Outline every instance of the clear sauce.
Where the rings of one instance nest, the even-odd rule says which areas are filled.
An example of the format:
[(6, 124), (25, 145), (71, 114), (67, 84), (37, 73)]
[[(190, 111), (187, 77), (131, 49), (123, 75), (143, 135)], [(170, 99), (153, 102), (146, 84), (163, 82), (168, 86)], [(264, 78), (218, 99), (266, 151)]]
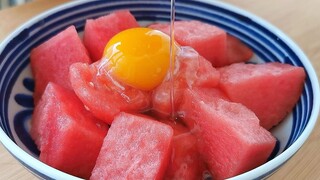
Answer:
[(171, 113), (171, 119), (174, 120), (175, 118), (174, 98), (174, 68), (175, 56), (174, 49), (175, 43), (174, 34), (174, 30), (175, 12), (175, 0), (171, 0), (170, 11), (170, 59), (169, 74), (170, 88), (170, 95)]

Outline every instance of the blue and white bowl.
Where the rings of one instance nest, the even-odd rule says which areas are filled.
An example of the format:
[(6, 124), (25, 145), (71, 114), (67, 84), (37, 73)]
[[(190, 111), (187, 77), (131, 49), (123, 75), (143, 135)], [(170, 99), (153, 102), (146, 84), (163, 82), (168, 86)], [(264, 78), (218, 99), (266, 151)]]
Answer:
[[(34, 84), (29, 64), (30, 50), (67, 27), (74, 24), (79, 32), (83, 31), (86, 19), (98, 17), (119, 9), (129, 9), (142, 25), (152, 22), (170, 21), (170, 0), (118, 0), (116, 1), (74, 1), (55, 8), (40, 15), (27, 22), (16, 30), (1, 43), (0, 48), (0, 138), (4, 146), (15, 158), (39, 177), (47, 179), (77, 179), (77, 178), (46, 165), (38, 160), (38, 151), (29, 135), (30, 121), (33, 110), (33, 101), (32, 96)], [(263, 20), (247, 12), (219, 1), (199, 0), (176, 0), (176, 19), (193, 19), (216, 25), (224, 29), (229, 33), (239, 38), (254, 50), (255, 55), (252, 61), (261, 62), (269, 62), (274, 61), (292, 64), (296, 66), (304, 67), (307, 73), (307, 77), (302, 96), (295, 108), (281, 124), (272, 130), (273, 135), (277, 136), (278, 142), (273, 154), (268, 162), (250, 171), (235, 177), (231, 179), (261, 179), (271, 174), (293, 156), (306, 140), (315, 125), (319, 111), (319, 86), (316, 74), (307, 57), (288, 37), (276, 28)]]

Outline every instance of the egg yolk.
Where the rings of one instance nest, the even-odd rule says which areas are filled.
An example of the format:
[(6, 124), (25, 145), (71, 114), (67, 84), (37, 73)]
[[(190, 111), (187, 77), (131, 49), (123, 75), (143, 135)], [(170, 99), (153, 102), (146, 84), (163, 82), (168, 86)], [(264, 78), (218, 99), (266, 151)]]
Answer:
[(170, 37), (167, 35), (157, 30), (153, 30), (148, 28), (132, 28), (121, 32), (116, 35), (109, 41), (104, 50), (104, 57), (107, 61), (106, 66), (108, 72), (118, 81), (142, 90), (151, 90), (160, 84), (165, 77), (170, 65)]

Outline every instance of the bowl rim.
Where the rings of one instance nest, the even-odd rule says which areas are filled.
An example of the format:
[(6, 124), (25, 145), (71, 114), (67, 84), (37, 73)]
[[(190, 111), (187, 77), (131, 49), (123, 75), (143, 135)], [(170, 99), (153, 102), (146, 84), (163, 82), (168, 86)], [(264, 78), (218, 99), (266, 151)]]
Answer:
[[(257, 176), (271, 175), (275, 169), (276, 169), (287, 161), (299, 150), (310, 135), (316, 123), (319, 114), (320, 106), (320, 98), (319, 81), (315, 71), (310, 61), (297, 44), (283, 32), (272, 24), (248, 11), (235, 6), (226, 2), (207, 0), (193, 0), (195, 1), (202, 2), (214, 5), (248, 17), (280, 37), (297, 55), (300, 59), (310, 79), (312, 88), (315, 93), (313, 99), (313, 108), (307, 125), (295, 142), (284, 151), (273, 159), (258, 167), (242, 174), (229, 179), (252, 179), (257, 178)], [(26, 152), (11, 140), (1, 127), (0, 132), (0, 141), (9, 153), (15, 157), (20, 163), (25, 164), (31, 168), (36, 169), (38, 172), (43, 173), (50, 178), (61, 179), (67, 178), (70, 179), (81, 179), (56, 169), (47, 165)], [(0, 44), (0, 54), (8, 43), (22, 31), (39, 21), (61, 10), (65, 9), (85, 3), (90, 1), (82, 0), (77, 1), (73, 1), (62, 4), (45, 11), (35, 16), (18, 27), (3, 40)], [(271, 171), (271, 173), (267, 173)]]

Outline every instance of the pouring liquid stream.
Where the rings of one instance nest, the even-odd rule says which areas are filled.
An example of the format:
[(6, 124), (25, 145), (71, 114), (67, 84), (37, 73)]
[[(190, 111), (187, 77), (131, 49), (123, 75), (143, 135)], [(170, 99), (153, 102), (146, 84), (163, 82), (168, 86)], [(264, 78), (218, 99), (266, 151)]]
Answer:
[(170, 90), (170, 94), (169, 92), (170, 97), (171, 113), (171, 119), (174, 120), (175, 120), (176, 116), (175, 118), (174, 98), (174, 68), (175, 56), (174, 49), (175, 43), (174, 34), (174, 30), (175, 12), (175, 0), (171, 0), (170, 9), (170, 59), (169, 72)]

